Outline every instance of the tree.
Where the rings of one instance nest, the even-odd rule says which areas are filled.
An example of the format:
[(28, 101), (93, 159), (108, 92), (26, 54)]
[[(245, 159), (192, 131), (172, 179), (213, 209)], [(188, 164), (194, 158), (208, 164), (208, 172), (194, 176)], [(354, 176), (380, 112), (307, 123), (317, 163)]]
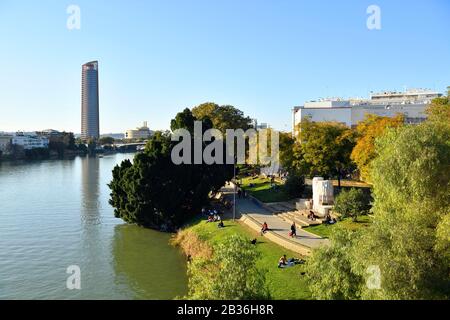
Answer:
[(370, 201), (370, 196), (361, 189), (353, 188), (349, 190), (342, 190), (335, 200), (335, 204), (333, 210), (342, 215), (342, 218), (351, 217), (353, 221), (357, 221), (357, 216), (368, 214), (371, 208)]
[(176, 115), (174, 119), (171, 120), (171, 128), (172, 132), (173, 132), (178, 129), (182, 128), (187, 130), (192, 134), (194, 131), (194, 121), (197, 120), (197, 119), (188, 108), (186, 108), (181, 112), (180, 112)]
[(363, 297), (387, 299), (429, 299), (450, 297), (449, 258), (440, 249), (449, 245), (449, 239), (441, 236), (438, 231), (447, 223), (450, 210), (450, 170), (448, 170), (450, 162), (450, 125), (443, 123), (425, 123), (420, 125), (391, 129), (382, 137), (376, 141), (377, 156), (373, 162), (370, 174), (373, 180), (373, 188), (375, 221), (369, 232), (365, 233), (361, 241), (361, 248), (357, 252), (357, 258), (361, 267), (358, 272), (362, 273), (370, 265), (379, 266), (382, 276), (382, 286), (380, 290), (363, 290)]
[(368, 182), (370, 182), (369, 167), (371, 162), (375, 157), (375, 138), (382, 136), (386, 129), (398, 127), (404, 124), (404, 116), (400, 114), (392, 118), (368, 114), (364, 120), (359, 123), (356, 128), (357, 136), (357, 142), (351, 153), (351, 158), (356, 164), (359, 170), (361, 180)]
[[(311, 283), (311, 290), (317, 296), (324, 292), (323, 298), (400, 299), (450, 299), (450, 280), (449, 275), (450, 255), (449, 215), (450, 211), (450, 166), (450, 126), (445, 123), (438, 123), (430, 121), (417, 126), (410, 126), (388, 129), (386, 133), (375, 141), (376, 158), (372, 162), (370, 174), (373, 180), (374, 211), (374, 221), (370, 226), (352, 234), (352, 238), (347, 241), (337, 241), (332, 237), (330, 248), (323, 248), (313, 253)], [(379, 287), (366, 285), (374, 278), (379, 280)], [(343, 272), (338, 266), (345, 266)]]
[(433, 121), (450, 123), (450, 97), (449, 95), (447, 96), (441, 97), (433, 99), (431, 103), (428, 107), (426, 111), (429, 121)]
[(294, 164), (298, 171), (303, 172), (310, 177), (317, 176), (322, 176), (326, 178), (337, 177), (340, 188), (340, 179), (344, 174), (353, 170), (353, 164), (350, 158), (351, 152), (355, 144), (354, 132), (349, 128), (341, 124), (329, 122), (319, 123), (315, 123), (305, 119), (300, 124), (300, 143), (298, 147), (294, 147)]
[(216, 104), (211, 102), (207, 102), (193, 108), (192, 111), (193, 116), (200, 120), (204, 120), (206, 118), (210, 119), (214, 128), (219, 129), (225, 135), (226, 129), (243, 129), (244, 131), (251, 127), (251, 120), (249, 117), (245, 117), (243, 112), (233, 106), (229, 105), (224, 105), (220, 106)]
[(291, 197), (294, 198), (301, 197), (302, 194), (305, 188), (305, 181), (304, 176), (298, 175), (294, 173), (290, 173), (284, 185), (284, 189), (287, 194)]
[(279, 153), (280, 163), (283, 169), (290, 173), (294, 173), (295, 170), (294, 165), (294, 158), (295, 160), (294, 151), (294, 147), (296, 142), (291, 133), (285, 132), (279, 132)]
[(115, 141), (113, 137), (104, 136), (106, 137), (101, 137), (99, 140), (99, 144), (102, 145), (110, 145), (114, 144), (114, 140)]
[(314, 250), (312, 256), (307, 261), (307, 279), (312, 296), (317, 299), (324, 300), (348, 300), (360, 298), (360, 288), (362, 285), (363, 278), (352, 271), (353, 263), (352, 251), (358, 242), (359, 234), (340, 227), (336, 226), (330, 237), (330, 245)]
[(188, 265), (189, 282), (188, 286), (189, 288), (188, 299), (211, 300), (242, 300), (265, 299), (269, 298), (268, 290), (265, 284), (265, 275), (255, 267), (260, 254), (247, 238), (237, 235), (232, 235), (227, 238), (215, 248), (213, 259), (195, 259)]
[[(172, 230), (180, 226), (188, 219), (200, 211), (203, 206), (208, 203), (208, 196), (211, 191), (218, 191), (233, 175), (233, 165), (215, 164), (211, 165), (201, 164), (192, 165), (188, 164), (174, 165), (171, 156), (171, 151), (176, 142), (171, 141), (170, 132), (156, 132), (149, 140), (144, 151), (136, 155), (132, 165), (128, 160), (113, 169), (113, 179), (109, 185), (111, 192), (110, 204), (114, 207), (115, 216), (129, 223), (134, 223), (151, 228)], [(193, 122), (195, 118), (190, 113), (189, 109), (185, 109), (172, 120), (172, 129), (183, 128), (193, 128)], [(188, 142), (193, 145), (193, 136)], [(203, 149), (209, 144), (204, 143)]]

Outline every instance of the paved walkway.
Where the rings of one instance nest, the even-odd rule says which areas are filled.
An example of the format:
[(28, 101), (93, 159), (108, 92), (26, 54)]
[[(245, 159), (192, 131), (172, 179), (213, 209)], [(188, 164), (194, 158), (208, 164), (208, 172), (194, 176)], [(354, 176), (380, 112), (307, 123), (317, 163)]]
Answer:
[[(295, 242), (302, 246), (304, 246), (312, 249), (329, 243), (329, 240), (305, 231), (298, 226), (297, 227), (297, 237), (292, 239), (289, 235), (291, 224), (283, 220), (264, 208), (258, 205), (249, 198), (239, 199), (236, 195), (236, 200), (237, 204), (236, 208), (237, 218), (244, 214), (255, 220), (261, 226), (265, 221), (272, 232), (285, 239), (291, 242)], [(232, 196), (232, 187), (227, 186), (221, 191), (229, 196)]]

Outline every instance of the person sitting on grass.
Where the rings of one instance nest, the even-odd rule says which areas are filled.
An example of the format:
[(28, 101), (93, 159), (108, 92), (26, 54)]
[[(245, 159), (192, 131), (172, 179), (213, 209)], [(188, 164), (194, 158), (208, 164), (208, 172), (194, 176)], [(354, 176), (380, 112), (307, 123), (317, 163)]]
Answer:
[(282, 268), (282, 267), (287, 265), (287, 259), (285, 253), (279, 260), (278, 264), (278, 268)]
[(214, 222), (214, 217), (210, 215), (209, 214), (207, 221), (208, 222)]
[(261, 235), (262, 235), (267, 231), (269, 230), (268, 226), (266, 222), (264, 222), (261, 229)]

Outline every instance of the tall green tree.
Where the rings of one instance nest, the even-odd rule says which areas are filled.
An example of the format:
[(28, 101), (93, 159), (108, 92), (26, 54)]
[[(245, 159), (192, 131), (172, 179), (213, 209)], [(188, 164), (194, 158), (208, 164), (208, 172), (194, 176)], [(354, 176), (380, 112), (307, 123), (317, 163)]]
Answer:
[(294, 147), (296, 142), (291, 133), (285, 132), (279, 132), (279, 153), (280, 163), (283, 169), (291, 173), (295, 170), (294, 161), (295, 157), (294, 152)]
[(220, 106), (216, 104), (211, 102), (207, 102), (199, 105), (193, 108), (192, 111), (193, 116), (200, 120), (204, 120), (206, 118), (210, 119), (214, 128), (219, 129), (224, 135), (227, 129), (243, 129), (244, 131), (251, 127), (251, 119), (245, 116), (243, 112), (235, 107), (230, 105), (224, 105)]
[(351, 129), (342, 124), (329, 122), (317, 123), (305, 119), (300, 124), (300, 145), (294, 148), (295, 158), (294, 162), (298, 171), (304, 171), (309, 177), (318, 176), (322, 176), (326, 178), (337, 177), (340, 185), (340, 179), (346, 173), (350, 172), (354, 169), (354, 165), (350, 158), (350, 155), (355, 145), (355, 134)]
[(362, 297), (388, 299), (425, 299), (450, 297), (449, 259), (436, 247), (449, 245), (444, 238), (439, 240), (438, 234), (439, 226), (445, 222), (450, 211), (450, 126), (443, 124), (424, 123), (418, 126), (410, 126), (391, 130), (376, 142), (377, 156), (372, 165), (371, 174), (373, 185), (375, 221), (369, 232), (364, 235), (361, 242), (361, 249), (355, 253), (361, 267), (360, 272), (369, 265), (379, 266), (382, 276), (382, 285), (380, 290), (369, 290), (365, 287)]
[[(156, 132), (154, 136), (149, 140), (144, 151), (136, 155), (132, 164), (128, 160), (113, 169), (113, 179), (109, 185), (111, 192), (110, 204), (114, 207), (115, 216), (124, 220), (124, 221), (158, 229), (162, 227), (173, 229), (180, 226), (188, 219), (200, 211), (202, 207), (208, 202), (208, 194), (212, 191), (218, 191), (233, 175), (233, 166), (224, 164), (185, 164), (175, 165), (171, 157), (171, 150), (177, 142), (173, 142), (169, 132)], [(172, 128), (193, 128), (193, 122), (195, 118), (190, 115), (190, 111), (187, 109), (177, 115), (172, 122)], [(193, 137), (189, 141), (193, 150)], [(204, 143), (203, 149), (209, 144)]]
[[(377, 155), (372, 164), (370, 173), (373, 180), (374, 205), (372, 210), (375, 217), (371, 226), (352, 234), (355, 240), (339, 241), (331, 240), (331, 249), (323, 248), (313, 254), (313, 262), (315, 266), (323, 265), (321, 272), (313, 272), (311, 287), (319, 298), (320, 290), (326, 292), (332, 288), (332, 293), (321, 297), (328, 298), (341, 297), (345, 299), (450, 299), (450, 260), (450, 235), (448, 230), (450, 207), (450, 125), (443, 123), (437, 123), (432, 121), (416, 126), (406, 126), (388, 130), (386, 134), (376, 140), (375, 147)], [(331, 274), (338, 265), (346, 266), (343, 272), (339, 268), (339, 277)], [(338, 280), (329, 281), (329, 277), (337, 277), (344, 280), (341, 286)], [(368, 285), (374, 278), (379, 286)], [(347, 293), (351, 285), (351, 295)], [(346, 280), (354, 278), (353, 283)]]

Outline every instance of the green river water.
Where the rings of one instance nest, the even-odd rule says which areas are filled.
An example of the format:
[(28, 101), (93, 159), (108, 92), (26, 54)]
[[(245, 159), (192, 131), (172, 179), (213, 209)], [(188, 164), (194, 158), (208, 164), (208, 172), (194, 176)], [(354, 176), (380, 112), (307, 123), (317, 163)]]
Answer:
[[(132, 158), (133, 154), (115, 154), (102, 157), (78, 157), (72, 160), (56, 160), (15, 163), (0, 163), (0, 299), (171, 299), (185, 294), (187, 284), (185, 259), (179, 251), (168, 244), (170, 235), (126, 224), (114, 217), (113, 208), (108, 204), (109, 192), (107, 185), (112, 177), (111, 171), (116, 164), (127, 158)], [(79, 266), (81, 289), (67, 289), (66, 282), (68, 277), (67, 268), (73, 265)]]

